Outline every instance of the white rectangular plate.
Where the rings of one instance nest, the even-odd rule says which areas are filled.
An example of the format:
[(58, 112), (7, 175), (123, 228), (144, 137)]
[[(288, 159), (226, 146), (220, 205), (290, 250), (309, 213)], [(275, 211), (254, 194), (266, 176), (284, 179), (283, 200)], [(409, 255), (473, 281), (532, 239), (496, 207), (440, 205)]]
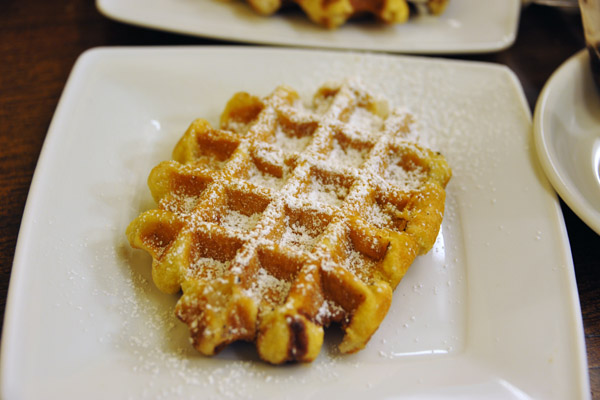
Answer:
[(186, 34), (227, 40), (269, 44), (415, 53), (470, 53), (496, 51), (510, 46), (515, 41), (521, 4), (521, 0), (451, 0), (445, 12), (439, 17), (424, 16), (412, 18), (405, 24), (389, 26), (367, 21), (351, 22), (335, 30), (328, 30), (314, 24), (299, 12), (279, 14), (268, 17), (257, 15), (244, 1), (202, 0), (96, 0), (97, 7), (105, 15), (116, 20), (151, 28)]
[[(1, 383), (3, 398), (240, 398), (320, 398), (328, 396), (351, 399), (409, 396), (416, 398), (585, 398), (589, 391), (583, 331), (571, 255), (559, 204), (537, 163), (531, 144), (531, 117), (518, 82), (510, 70), (497, 65), (382, 55), (367, 55), (318, 51), (224, 47), (98, 49), (85, 53), (75, 65), (48, 132), (31, 187), (15, 255), (3, 333)], [(393, 105), (411, 108), (433, 147), (443, 151), (455, 173), (448, 187), (446, 216), (434, 250), (417, 260), (395, 292), (391, 311), (366, 348), (355, 355), (338, 355), (334, 349), (340, 334), (329, 331), (322, 353), (313, 364), (272, 367), (258, 361), (252, 345), (233, 345), (215, 358), (203, 358), (189, 345), (187, 327), (175, 318), (172, 311), (178, 296), (161, 294), (151, 282), (149, 255), (129, 247), (124, 232), (129, 222), (142, 211), (154, 206), (145, 181), (152, 167), (166, 158), (189, 123), (198, 116), (216, 123), (227, 99), (239, 90), (265, 96), (279, 84), (288, 84), (307, 96), (328, 79), (357, 76), (374, 91), (386, 96)]]

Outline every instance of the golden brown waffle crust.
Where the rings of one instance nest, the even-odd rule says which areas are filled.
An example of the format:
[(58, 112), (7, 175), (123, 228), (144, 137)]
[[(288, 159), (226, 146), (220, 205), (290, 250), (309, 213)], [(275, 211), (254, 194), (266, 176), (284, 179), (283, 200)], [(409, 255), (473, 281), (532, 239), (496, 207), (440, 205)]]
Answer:
[(417, 255), (428, 252), (436, 240), (444, 214), (445, 188), (452, 174), (443, 156), (418, 144), (415, 119), (407, 110), (389, 109), (387, 102), (374, 97), (355, 79), (338, 83), (328, 83), (319, 88), (309, 106), (304, 104), (295, 90), (281, 85), (263, 99), (246, 93), (235, 94), (225, 107), (218, 130), (201, 118), (193, 122), (173, 150), (173, 160), (160, 163), (151, 172), (147, 183), (159, 207), (142, 213), (128, 226), (127, 235), (132, 247), (146, 250), (153, 257), (152, 274), (156, 287), (167, 293), (183, 292), (176, 306), (176, 315), (189, 326), (194, 346), (204, 355), (214, 355), (230, 343), (241, 340), (255, 342), (260, 358), (274, 364), (295, 361), (313, 361), (320, 352), (325, 327), (337, 322), (345, 332), (338, 349), (344, 354), (362, 350), (383, 320), (391, 304), (392, 293)]
[(288, 0), (246, 0), (257, 13), (264, 15), (272, 15), (289, 3), (295, 3), (303, 10), (311, 21), (328, 28), (333, 29), (345, 24), (349, 19), (358, 15), (367, 14), (373, 15), (380, 21), (387, 24), (405, 23), (412, 13), (422, 14), (439, 15), (444, 11), (449, 0)]

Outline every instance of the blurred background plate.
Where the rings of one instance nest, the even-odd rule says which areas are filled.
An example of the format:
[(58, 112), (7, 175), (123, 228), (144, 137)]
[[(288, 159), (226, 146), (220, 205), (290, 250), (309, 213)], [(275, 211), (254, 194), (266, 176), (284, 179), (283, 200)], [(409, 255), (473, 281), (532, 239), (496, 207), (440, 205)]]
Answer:
[(243, 1), (195, 0), (96, 0), (97, 8), (108, 17), (125, 23), (190, 35), (234, 41), (293, 46), (300, 46), (431, 54), (475, 53), (496, 51), (509, 47), (515, 40), (522, 0), (451, 0), (445, 12), (439, 17), (423, 16), (410, 19), (406, 24), (389, 26), (367, 21), (349, 23), (335, 30), (328, 30), (311, 22), (301, 13), (282, 13), (269, 17), (259, 16)]

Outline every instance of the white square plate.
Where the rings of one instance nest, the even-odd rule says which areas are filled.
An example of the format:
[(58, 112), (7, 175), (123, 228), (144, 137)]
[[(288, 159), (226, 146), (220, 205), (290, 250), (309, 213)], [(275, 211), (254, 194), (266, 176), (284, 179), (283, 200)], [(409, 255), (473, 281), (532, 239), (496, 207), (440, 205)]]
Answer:
[(327, 30), (310, 22), (302, 13), (286, 13), (265, 17), (258, 15), (243, 1), (201, 0), (96, 0), (97, 7), (105, 16), (127, 23), (185, 34), (236, 41), (293, 46), (303, 46), (413, 53), (470, 53), (495, 51), (510, 47), (516, 38), (521, 0), (451, 0), (445, 12), (439, 17), (424, 16), (412, 18), (405, 24), (390, 26), (364, 21), (347, 24), (336, 30)]
[[(559, 205), (539, 166), (532, 147), (531, 116), (516, 78), (507, 68), (489, 64), (392, 56), (295, 50), (225, 47), (97, 49), (84, 54), (74, 67), (49, 130), (30, 190), (14, 261), (3, 334), (1, 372), (3, 399), (89, 398), (322, 398), (328, 396), (351, 399), (400, 397), (421, 398), (586, 398), (589, 388), (581, 317), (569, 246)], [(343, 357), (334, 350), (340, 335), (330, 331), (320, 356), (313, 364), (272, 367), (258, 361), (252, 345), (232, 345), (216, 358), (204, 358), (190, 347), (187, 328), (172, 315), (177, 296), (161, 294), (150, 281), (150, 258), (144, 252), (130, 249), (124, 234), (126, 226), (139, 212), (154, 206), (145, 181), (153, 165), (168, 158), (174, 145), (192, 119), (203, 116), (215, 124), (228, 98), (240, 89), (263, 96), (283, 82), (308, 95), (328, 79), (359, 76), (368, 87), (386, 96), (393, 105), (410, 107), (433, 146), (443, 151), (455, 173), (448, 187), (446, 216), (435, 249), (418, 259), (396, 290), (389, 314), (364, 351)]]

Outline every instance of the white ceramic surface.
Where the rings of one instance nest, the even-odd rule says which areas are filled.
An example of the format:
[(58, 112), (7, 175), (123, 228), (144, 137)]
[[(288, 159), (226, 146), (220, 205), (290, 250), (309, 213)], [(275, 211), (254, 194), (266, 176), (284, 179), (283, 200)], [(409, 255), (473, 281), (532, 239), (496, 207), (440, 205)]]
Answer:
[[(50, 127), (31, 186), (15, 254), (4, 325), (1, 360), (1, 396), (6, 399), (247, 398), (378, 398), (569, 399), (590, 397), (583, 330), (570, 250), (558, 201), (537, 162), (531, 138), (531, 117), (518, 82), (509, 70), (498, 65), (419, 58), (300, 50), (204, 47), (99, 49), (85, 53), (74, 67)], [(240, 89), (263, 96), (283, 82), (308, 95), (327, 79), (360, 76), (365, 85), (413, 111), (433, 147), (442, 151), (453, 168), (442, 231), (433, 250), (417, 260), (396, 290), (390, 312), (363, 352), (342, 357), (334, 350), (340, 334), (330, 330), (321, 354), (313, 364), (272, 367), (257, 361), (252, 345), (235, 344), (215, 358), (204, 358), (190, 347), (187, 328), (172, 315), (177, 296), (161, 294), (150, 280), (150, 257), (128, 246), (124, 233), (127, 225), (139, 212), (154, 206), (145, 182), (152, 167), (169, 156), (176, 142), (193, 118), (204, 117), (215, 123), (228, 98)]]
[(520, 0), (452, 0), (441, 17), (424, 16), (411, 19), (408, 23), (394, 26), (385, 26), (373, 22), (349, 23), (336, 30), (327, 30), (313, 24), (300, 14), (279, 14), (266, 18), (255, 13), (242, 1), (202, 0), (96, 0), (97, 7), (104, 15), (122, 22), (180, 33), (227, 40), (268, 44), (413, 53), (470, 53), (496, 51), (510, 46), (515, 41), (521, 4)]
[(550, 181), (565, 203), (596, 233), (600, 234), (600, 95), (594, 83), (589, 62), (589, 55), (585, 49), (569, 59), (554, 73), (546, 84), (539, 98), (535, 111), (534, 126), (536, 148), (542, 165)]

